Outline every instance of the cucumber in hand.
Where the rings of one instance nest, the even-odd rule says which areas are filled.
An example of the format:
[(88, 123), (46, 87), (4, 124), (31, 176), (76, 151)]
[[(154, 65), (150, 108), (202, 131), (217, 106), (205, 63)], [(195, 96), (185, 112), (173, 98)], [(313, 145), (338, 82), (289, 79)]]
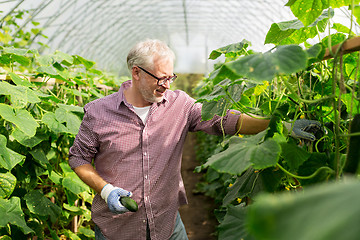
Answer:
[(136, 212), (138, 210), (138, 206), (136, 202), (136, 201), (129, 197), (121, 197), (120, 200), (121, 204), (125, 207), (130, 211), (132, 212)]

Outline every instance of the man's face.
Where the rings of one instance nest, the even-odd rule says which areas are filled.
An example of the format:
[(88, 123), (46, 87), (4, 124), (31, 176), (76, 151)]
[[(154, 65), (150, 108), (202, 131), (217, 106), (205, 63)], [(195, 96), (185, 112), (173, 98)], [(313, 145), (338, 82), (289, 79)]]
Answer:
[[(153, 77), (143, 71), (141, 71), (139, 87), (139, 90), (144, 100), (149, 103), (162, 102), (165, 91), (171, 87), (168, 81), (162, 86), (157, 86), (157, 80)], [(154, 57), (154, 63), (152, 69), (145, 69), (150, 72), (154, 75), (159, 78), (173, 76), (173, 63), (171, 59), (165, 58)]]

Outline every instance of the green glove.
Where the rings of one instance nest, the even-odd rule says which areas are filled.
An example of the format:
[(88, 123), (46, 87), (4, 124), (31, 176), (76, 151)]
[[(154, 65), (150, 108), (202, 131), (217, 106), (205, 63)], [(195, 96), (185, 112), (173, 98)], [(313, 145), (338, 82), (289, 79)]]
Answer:
[(288, 131), (291, 131), (291, 136), (295, 138), (299, 138), (304, 139), (311, 141), (315, 141), (316, 139), (315, 135), (317, 131), (321, 130), (322, 129), (322, 125), (318, 121), (314, 120), (302, 119), (298, 119), (292, 124), (293, 123), (284, 122), (284, 126), (286, 127)]

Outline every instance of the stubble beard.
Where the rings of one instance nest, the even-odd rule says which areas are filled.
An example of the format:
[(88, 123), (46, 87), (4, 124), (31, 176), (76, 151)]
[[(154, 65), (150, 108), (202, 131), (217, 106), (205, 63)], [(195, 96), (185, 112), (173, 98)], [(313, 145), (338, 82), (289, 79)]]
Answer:
[(154, 90), (151, 89), (150, 86), (146, 85), (146, 81), (145, 80), (141, 80), (141, 82), (139, 90), (141, 94), (145, 101), (146, 101), (150, 103), (157, 103), (162, 101), (163, 99), (163, 97), (156, 97), (154, 94)]

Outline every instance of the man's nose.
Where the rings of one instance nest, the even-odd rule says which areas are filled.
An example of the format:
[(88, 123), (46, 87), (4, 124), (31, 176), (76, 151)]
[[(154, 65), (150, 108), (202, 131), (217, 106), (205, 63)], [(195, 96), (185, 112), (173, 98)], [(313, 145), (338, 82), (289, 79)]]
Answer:
[(167, 80), (164, 82), (165, 83), (161, 85), (165, 88), (168, 89), (170, 88), (170, 82), (171, 81)]

